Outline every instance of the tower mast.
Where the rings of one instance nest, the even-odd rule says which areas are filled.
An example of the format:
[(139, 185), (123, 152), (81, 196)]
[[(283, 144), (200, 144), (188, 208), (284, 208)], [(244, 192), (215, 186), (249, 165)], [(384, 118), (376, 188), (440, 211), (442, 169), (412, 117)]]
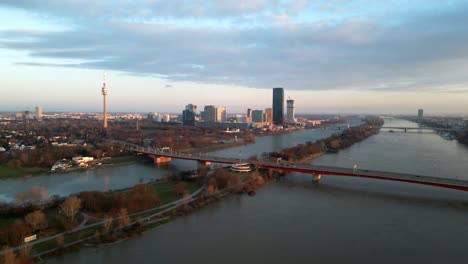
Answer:
[(106, 129), (107, 129), (107, 120), (106, 103), (106, 98), (107, 92), (106, 81), (106, 77), (104, 73), (103, 75), (103, 85), (102, 89), (103, 101), (103, 128)]

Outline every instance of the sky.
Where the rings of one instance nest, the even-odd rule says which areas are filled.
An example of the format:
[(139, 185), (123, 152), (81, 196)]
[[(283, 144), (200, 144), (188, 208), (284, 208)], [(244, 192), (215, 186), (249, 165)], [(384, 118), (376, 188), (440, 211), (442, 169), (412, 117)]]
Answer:
[(383, 1), (361, 0), (134, 0), (97, 1), (93, 0), (0, 0), (0, 111), (33, 110), (36, 105), (41, 105), (45, 111), (65, 111), (96, 112), (102, 109), (102, 97), (100, 93), (104, 72), (106, 76), (108, 91), (108, 110), (112, 112), (181, 112), (185, 105), (191, 103), (198, 105), (199, 109), (211, 104), (227, 107), (228, 113), (244, 113), (247, 108), (260, 109), (271, 107), (273, 87), (283, 87), (287, 98), (295, 99), (297, 113), (355, 113), (416, 114), (418, 107), (430, 114), (468, 114), (468, 0), (389, 0)]

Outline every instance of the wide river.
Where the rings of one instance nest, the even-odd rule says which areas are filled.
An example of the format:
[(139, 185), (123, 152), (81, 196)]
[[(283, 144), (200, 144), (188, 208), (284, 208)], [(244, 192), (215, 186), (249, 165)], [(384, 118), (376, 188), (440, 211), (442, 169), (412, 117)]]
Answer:
[[(312, 183), (310, 175), (293, 173), (259, 190), (256, 196), (234, 195), (185, 217), (178, 218), (141, 236), (116, 245), (102, 248), (87, 248), (48, 260), (48, 263), (285, 263), (468, 263), (468, 194), (463, 192), (411, 184), (334, 176), (324, 176), (319, 184)], [(391, 133), (383, 129), (380, 133), (337, 154), (329, 154), (314, 160), (314, 164), (352, 167), (355, 163), (360, 168), (420, 174), (468, 180), (468, 148), (454, 141), (448, 141), (433, 133), (401, 132)], [(155, 168), (149, 165), (136, 164), (85, 172), (39, 177), (30, 179), (4, 181), (0, 188), (0, 193), (7, 193), (6, 198), (14, 196), (18, 191), (37, 185), (48, 187), (50, 194), (65, 194), (83, 189), (117, 188), (153, 178), (175, 169), (194, 166), (185, 162), (174, 162), (169, 168)], [(306, 130), (295, 133), (258, 138), (255, 144), (233, 149), (219, 151), (214, 154), (246, 157), (316, 139), (327, 136), (334, 131)], [(416, 127), (416, 123), (388, 118), (385, 125)]]

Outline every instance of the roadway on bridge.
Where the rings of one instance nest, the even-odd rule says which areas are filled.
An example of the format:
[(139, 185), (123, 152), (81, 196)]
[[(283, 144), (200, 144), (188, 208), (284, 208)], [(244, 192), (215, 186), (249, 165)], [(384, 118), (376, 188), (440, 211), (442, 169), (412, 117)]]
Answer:
[[(255, 165), (259, 168), (276, 169), (286, 171), (297, 172), (311, 174), (330, 175), (354, 177), (366, 178), (382, 180), (387, 180), (427, 185), (465, 191), (468, 191), (468, 181), (420, 175), (363, 169), (345, 168), (340, 167), (296, 164), (261, 161), (245, 161)], [(163, 151), (158, 149), (127, 144), (127, 148), (132, 151), (138, 153), (150, 155), (168, 157), (176, 159), (190, 160), (202, 162), (207, 162), (229, 164), (240, 163), (239, 159), (212, 156), (202, 154), (180, 153), (169, 151)]]

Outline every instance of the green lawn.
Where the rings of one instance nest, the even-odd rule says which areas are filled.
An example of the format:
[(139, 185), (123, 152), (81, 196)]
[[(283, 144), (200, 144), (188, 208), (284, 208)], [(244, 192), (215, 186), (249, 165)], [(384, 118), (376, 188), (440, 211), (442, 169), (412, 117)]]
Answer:
[(3, 178), (11, 178), (25, 176), (36, 174), (38, 174), (45, 173), (49, 171), (48, 169), (40, 168), (15, 168), (9, 167), (5, 165), (0, 165), (0, 179)]
[[(182, 197), (176, 195), (174, 191), (175, 185), (180, 182), (166, 182), (162, 183), (154, 184), (153, 186), (155, 189), (161, 202), (161, 204), (165, 204), (176, 200), (182, 198)], [(199, 187), (197, 183), (193, 182), (186, 182), (186, 190), (192, 193), (198, 189)]]

